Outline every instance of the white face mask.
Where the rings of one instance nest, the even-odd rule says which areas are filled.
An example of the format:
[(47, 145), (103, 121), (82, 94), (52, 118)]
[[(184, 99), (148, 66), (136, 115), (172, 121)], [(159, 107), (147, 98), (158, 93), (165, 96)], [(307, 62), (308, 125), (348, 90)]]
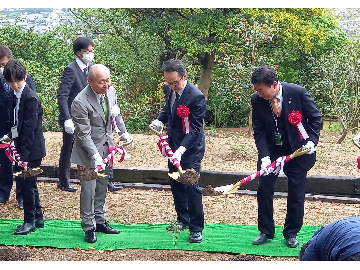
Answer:
[(4, 68), (0, 68), (0, 77), (3, 77), (3, 74)]
[(82, 60), (86, 63), (90, 63), (94, 58), (94, 53), (90, 53), (86, 54), (83, 54), (82, 56)]

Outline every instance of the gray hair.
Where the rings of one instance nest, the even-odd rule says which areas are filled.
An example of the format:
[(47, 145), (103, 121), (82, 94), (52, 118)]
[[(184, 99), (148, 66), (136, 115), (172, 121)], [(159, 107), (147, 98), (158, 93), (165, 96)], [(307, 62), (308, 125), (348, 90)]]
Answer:
[(89, 69), (88, 77), (90, 80), (94, 80), (95, 76), (95, 73), (99, 72), (99, 70), (102, 71), (108, 71), (110, 74), (110, 71), (105, 65), (101, 64), (96, 64), (92, 65)]

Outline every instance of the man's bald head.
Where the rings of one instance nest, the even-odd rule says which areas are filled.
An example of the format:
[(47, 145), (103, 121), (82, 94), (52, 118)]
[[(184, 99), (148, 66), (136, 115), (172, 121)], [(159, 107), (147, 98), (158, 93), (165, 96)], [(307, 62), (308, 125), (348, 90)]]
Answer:
[(108, 68), (105, 66), (101, 64), (95, 64), (90, 67), (88, 77), (88, 82), (91, 87), (96, 93), (101, 94), (106, 94), (111, 84), (110, 76), (110, 72)]

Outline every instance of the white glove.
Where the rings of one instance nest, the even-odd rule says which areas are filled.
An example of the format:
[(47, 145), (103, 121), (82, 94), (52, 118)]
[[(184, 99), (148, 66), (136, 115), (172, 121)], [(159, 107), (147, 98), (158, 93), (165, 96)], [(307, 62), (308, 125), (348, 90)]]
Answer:
[(310, 148), (311, 150), (305, 154), (312, 154), (316, 151), (314, 143), (312, 141), (308, 141), (304, 146), (303, 144), (303, 148)]
[(75, 129), (72, 119), (68, 119), (64, 121), (64, 126), (65, 132), (69, 134), (73, 134), (75, 130)]
[(271, 164), (271, 161), (269, 156), (268, 156), (261, 158), (261, 170), (263, 170), (266, 172), (263, 175), (265, 176), (273, 172), (274, 168), (271, 167), (267, 168), (266, 167)]
[(154, 119), (150, 125), (152, 128), (158, 131), (160, 131), (162, 129), (163, 125), (163, 123), (157, 119), (155, 119), (155, 121)]
[(101, 166), (101, 170), (104, 170), (106, 165), (103, 162), (103, 160), (100, 154), (98, 153), (97, 153), (92, 156), (92, 157), (94, 161), (95, 169), (97, 166)]
[(128, 144), (133, 145), (134, 143), (134, 138), (127, 132), (123, 133), (121, 136), (120, 134), (120, 138), (124, 139), (125, 140), (124, 144)]
[(120, 115), (120, 109), (118, 105), (116, 103), (111, 109), (111, 116), (115, 117), (119, 115)]
[(2, 143), (6, 143), (11, 141), (11, 139), (6, 135), (4, 135), (4, 136), (0, 138), (0, 142)]
[(172, 157), (169, 157), (170, 163), (171, 161), (172, 165), (175, 158), (179, 161), (180, 164), (182, 156), (185, 151), (187, 150), (184, 146), (180, 146), (174, 153)]

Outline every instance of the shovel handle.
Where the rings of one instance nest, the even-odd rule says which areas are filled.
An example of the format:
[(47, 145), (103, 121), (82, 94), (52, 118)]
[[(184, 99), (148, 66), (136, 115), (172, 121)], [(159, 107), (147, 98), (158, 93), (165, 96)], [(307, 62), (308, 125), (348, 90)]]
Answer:
[(160, 131), (155, 129), (150, 125), (149, 124), (149, 128), (154, 132), (159, 135), (161, 135), (163, 130), (163, 127)]
[[(175, 158), (172, 162), (172, 163), (178, 170), (178, 171), (180, 174), (184, 172), (183, 171), (180, 162), (176, 159)], [(166, 141), (166, 143), (162, 142), (161, 142), (164, 146), (165, 148), (166, 146), (168, 147), (168, 151), (166, 151), (166, 153), (168, 157), (172, 157), (174, 153), (170, 147)], [(149, 124), (149, 128), (158, 135), (160, 139), (164, 134), (162, 133), (163, 129), (162, 129), (159, 131), (155, 129), (150, 125)]]

